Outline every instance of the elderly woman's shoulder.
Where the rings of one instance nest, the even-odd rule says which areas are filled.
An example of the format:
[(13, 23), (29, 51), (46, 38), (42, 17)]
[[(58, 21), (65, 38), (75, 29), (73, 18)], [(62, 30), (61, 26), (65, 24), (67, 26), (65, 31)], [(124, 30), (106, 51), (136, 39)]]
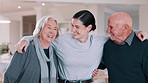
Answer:
[(142, 43), (146, 45), (147, 47), (148, 45), (148, 39), (145, 39)]
[[(31, 49), (35, 47), (35, 43), (32, 41), (34, 40), (30, 41), (29, 46), (28, 46), (26, 51), (30, 51)], [(24, 48), (23, 47), (23, 49), (24, 49)]]

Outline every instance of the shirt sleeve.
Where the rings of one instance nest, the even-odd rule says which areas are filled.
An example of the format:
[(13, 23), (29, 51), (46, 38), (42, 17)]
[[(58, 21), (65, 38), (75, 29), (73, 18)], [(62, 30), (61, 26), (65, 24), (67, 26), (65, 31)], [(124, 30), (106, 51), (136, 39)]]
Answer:
[(139, 30), (133, 30), (133, 33), (134, 31), (137, 35), (137, 33), (142, 31)]
[(106, 43), (110, 38), (108, 34), (107, 36), (103, 36)]
[(97, 69), (106, 69), (107, 68), (105, 63), (104, 56), (104, 47), (103, 50), (103, 55), (100, 63)]
[(4, 83), (16, 83), (16, 82), (20, 80), (18, 79), (20, 79), (22, 74), (24, 70), (24, 65), (26, 61), (27, 57), (27, 56), (26, 52), (23, 52), (23, 54), (16, 52), (15, 53), (12, 59), (10, 64), (9, 65), (9, 66), (6, 71), (4, 75)]
[(25, 36), (19, 41), (25, 40), (29, 43), (31, 43), (29, 42), (33, 40), (33, 36)]
[(105, 69), (106, 67), (106, 66), (103, 61), (102, 59), (97, 69)]

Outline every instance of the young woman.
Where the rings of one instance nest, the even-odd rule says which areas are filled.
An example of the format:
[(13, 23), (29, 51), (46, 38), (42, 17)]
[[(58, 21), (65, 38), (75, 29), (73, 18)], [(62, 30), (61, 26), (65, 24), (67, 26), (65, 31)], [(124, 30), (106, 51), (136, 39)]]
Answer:
[(55, 19), (49, 16), (44, 16), (46, 17), (43, 17), (37, 22), (36, 27), (33, 33), (33, 39), (30, 43), (26, 51), (21, 54), (17, 52), (16, 51), (11, 62), (8, 68), (5, 73), (4, 79), (4, 83), (57, 83), (56, 80), (57, 82), (56, 64), (57, 64), (53, 50), (51, 46), (51, 42), (55, 39), (58, 34), (57, 23)]
[[(89, 83), (93, 82), (92, 77), (92, 72), (97, 68), (100, 63), (102, 56), (103, 48), (104, 44), (108, 39), (108, 37), (98, 36), (91, 34), (90, 32), (96, 29), (95, 20), (94, 16), (93, 15), (90, 11), (86, 10), (81, 10), (74, 15), (72, 19), (72, 33), (66, 33), (62, 35), (60, 35), (53, 43), (52, 41), (52, 45), (57, 56), (58, 62), (58, 66), (59, 78), (58, 82), (61, 83)], [(30, 37), (25, 37), (25, 39), (18, 44), (17, 47), (17, 49), (20, 53), (24, 46), (28, 45), (29, 44), (25, 41), (24, 40), (28, 40), (29, 41), (33, 39)]]

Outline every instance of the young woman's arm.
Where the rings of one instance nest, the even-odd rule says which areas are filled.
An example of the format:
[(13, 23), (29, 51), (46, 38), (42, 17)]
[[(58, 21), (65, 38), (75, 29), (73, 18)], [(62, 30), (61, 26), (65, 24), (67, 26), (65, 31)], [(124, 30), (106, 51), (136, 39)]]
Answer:
[(24, 36), (15, 46), (16, 51), (19, 51), (17, 52), (22, 53), (22, 52), (23, 47), (25, 52), (27, 48), (29, 44), (29, 43), (33, 38), (33, 36)]

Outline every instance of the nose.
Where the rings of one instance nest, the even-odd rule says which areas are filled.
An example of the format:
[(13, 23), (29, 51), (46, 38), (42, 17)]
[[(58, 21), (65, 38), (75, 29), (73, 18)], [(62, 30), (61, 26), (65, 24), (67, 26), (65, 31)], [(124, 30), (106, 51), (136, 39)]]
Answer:
[(108, 27), (106, 31), (108, 33), (110, 33), (110, 28)]
[(54, 29), (51, 29), (50, 28), (49, 33), (53, 33)]
[(76, 29), (73, 25), (72, 27), (72, 32), (75, 32), (76, 30)]

